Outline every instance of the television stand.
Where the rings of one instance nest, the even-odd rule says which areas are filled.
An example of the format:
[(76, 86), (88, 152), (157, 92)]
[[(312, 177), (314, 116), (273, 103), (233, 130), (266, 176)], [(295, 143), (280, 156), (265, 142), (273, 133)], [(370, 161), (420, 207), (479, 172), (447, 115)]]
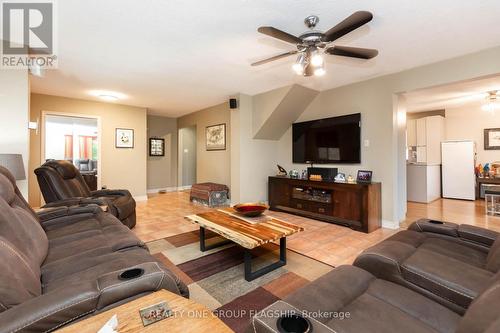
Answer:
[(295, 179), (287, 177), (269, 177), (269, 204), (271, 210), (280, 211), (302, 216), (331, 223), (347, 226), (355, 230), (368, 233), (381, 227), (381, 183), (364, 184), (356, 183), (338, 183), (326, 181), (313, 181), (302, 179)]

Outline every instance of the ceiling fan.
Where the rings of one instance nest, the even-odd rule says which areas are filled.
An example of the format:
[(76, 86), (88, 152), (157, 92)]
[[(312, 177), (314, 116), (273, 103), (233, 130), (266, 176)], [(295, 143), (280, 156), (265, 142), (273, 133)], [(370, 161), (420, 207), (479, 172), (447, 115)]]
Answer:
[(295, 72), (300, 75), (307, 76), (315, 75), (320, 76), (325, 74), (324, 63), (322, 53), (341, 56), (364, 59), (370, 59), (374, 57), (378, 54), (378, 50), (372, 49), (342, 46), (330, 46), (330, 43), (371, 21), (373, 16), (370, 12), (364, 11), (357, 11), (332, 28), (325, 32), (314, 30), (320, 19), (314, 15), (309, 16), (305, 18), (304, 23), (310, 30), (297, 37), (276, 28), (268, 26), (263, 26), (258, 28), (258, 32), (281, 40), (289, 43), (296, 44), (297, 50), (290, 51), (250, 64), (253, 66), (257, 66), (292, 55), (298, 54), (296, 62), (292, 67)]

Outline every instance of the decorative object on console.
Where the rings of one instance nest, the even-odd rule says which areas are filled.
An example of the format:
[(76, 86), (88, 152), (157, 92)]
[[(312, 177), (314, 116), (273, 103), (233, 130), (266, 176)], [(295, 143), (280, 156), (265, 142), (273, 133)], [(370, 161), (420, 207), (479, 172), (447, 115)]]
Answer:
[(294, 169), (290, 170), (289, 174), (290, 178), (295, 178), (295, 179), (299, 178), (299, 174), (298, 170)]
[(115, 133), (115, 147), (118, 148), (134, 148), (134, 130), (132, 129), (116, 128)]
[(372, 171), (366, 170), (359, 170), (358, 169), (356, 182), (359, 183), (371, 183), (372, 179)]
[(281, 166), (278, 164), (277, 163), (278, 172), (277, 176), (287, 176), (288, 174), (286, 170)]
[(165, 156), (165, 139), (161, 138), (150, 138), (149, 141), (149, 156)]
[(211, 126), (206, 126), (206, 151), (225, 150), (226, 148), (226, 125), (224, 122), (223, 124), (219, 124)]
[(337, 182), (346, 182), (346, 178), (344, 173), (339, 173), (335, 176), (334, 181)]
[(245, 216), (250, 217), (255, 217), (260, 215), (266, 210), (269, 208), (266, 204), (260, 203), (241, 203), (234, 206), (232, 207), (239, 213), (240, 213)]
[(496, 161), (491, 163), (491, 167), (493, 172), (493, 177), (498, 178), (500, 178), (500, 162), (498, 161)]
[(355, 181), (352, 175), (349, 175), (347, 179), (347, 182), (350, 183), (355, 183)]
[[(307, 171), (309, 177), (308, 178), (312, 180), (319, 180), (332, 181), (336, 178), (335, 177), (338, 172), (338, 168), (325, 168), (309, 167), (308, 166)], [(321, 177), (316, 177), (310, 178), (314, 175), (318, 175)]]
[(487, 150), (500, 150), (500, 128), (492, 128), (488, 129), (484, 129), (484, 149)]
[(313, 174), (309, 176), (309, 180), (314, 181), (322, 181), (323, 179), (321, 175), (317, 175)]
[(12, 173), (16, 180), (25, 180), (26, 178), (22, 155), (20, 154), (0, 154), (0, 166), (4, 167)]

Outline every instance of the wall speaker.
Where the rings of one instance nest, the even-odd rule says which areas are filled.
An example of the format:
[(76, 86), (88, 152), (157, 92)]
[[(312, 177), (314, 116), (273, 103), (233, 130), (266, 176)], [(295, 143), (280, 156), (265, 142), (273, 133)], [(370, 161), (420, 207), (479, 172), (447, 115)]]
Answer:
[(229, 98), (229, 103), (230, 109), (237, 109), (238, 105), (237, 107), (237, 99), (233, 98), (231, 98), (230, 100)]

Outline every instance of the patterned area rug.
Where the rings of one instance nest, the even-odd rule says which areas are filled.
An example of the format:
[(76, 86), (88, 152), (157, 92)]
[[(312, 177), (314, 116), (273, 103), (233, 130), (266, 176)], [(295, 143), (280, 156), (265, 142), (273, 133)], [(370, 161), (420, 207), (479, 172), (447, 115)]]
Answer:
[[(243, 256), (243, 249), (233, 244), (227, 245), (204, 252), (199, 251), (199, 240), (198, 231), (192, 231), (157, 240), (147, 243), (151, 253), (181, 278), (189, 287), (191, 299), (210, 308), (232, 329), (236, 332), (244, 332), (249, 323), (251, 316), (260, 310), (300, 288), (309, 282), (331, 271), (334, 267), (287, 249), (287, 265), (249, 282), (244, 279)], [(253, 261), (253, 271), (278, 259), (279, 247), (275, 244), (268, 244), (252, 251)], [(223, 239), (211, 232), (207, 232), (207, 245), (218, 242)]]

